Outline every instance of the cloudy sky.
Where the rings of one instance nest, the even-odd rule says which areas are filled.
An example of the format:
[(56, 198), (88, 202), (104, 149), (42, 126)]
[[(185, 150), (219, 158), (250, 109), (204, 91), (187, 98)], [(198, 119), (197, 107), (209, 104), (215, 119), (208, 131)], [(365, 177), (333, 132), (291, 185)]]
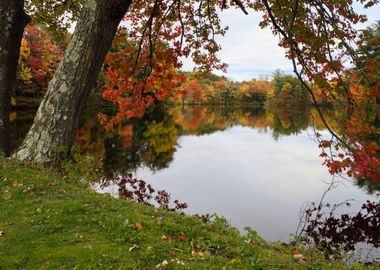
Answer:
[[(221, 17), (223, 24), (229, 26), (229, 30), (224, 37), (219, 37), (218, 40), (222, 47), (222, 51), (219, 54), (221, 60), (229, 65), (228, 72), (224, 75), (231, 79), (236, 81), (247, 80), (261, 76), (271, 75), (275, 69), (280, 69), (286, 72), (291, 72), (292, 68), (289, 60), (285, 59), (283, 50), (277, 46), (278, 38), (274, 37), (269, 29), (261, 29), (258, 25), (261, 19), (259, 14), (251, 11), (249, 15), (245, 15), (239, 10), (230, 9), (222, 12)], [(360, 12), (367, 15), (370, 21), (366, 25), (380, 19), (380, 4), (375, 7), (368, 10), (357, 7)], [(184, 61), (184, 70), (191, 70), (192, 68), (190, 61)], [(214, 72), (222, 76), (223, 72)]]

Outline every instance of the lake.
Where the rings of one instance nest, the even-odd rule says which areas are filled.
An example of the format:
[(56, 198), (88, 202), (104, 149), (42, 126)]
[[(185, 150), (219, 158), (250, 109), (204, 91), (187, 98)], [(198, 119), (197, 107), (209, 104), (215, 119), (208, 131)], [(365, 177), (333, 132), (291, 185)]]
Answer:
[[(132, 120), (107, 132), (100, 126), (93, 113), (89, 112), (81, 119), (81, 127), (77, 134), (76, 145), (80, 150), (93, 156), (98, 160), (103, 160), (104, 173), (110, 178), (116, 174), (126, 174), (131, 171), (138, 179), (143, 179), (157, 190), (163, 189), (170, 193), (172, 198), (188, 204), (185, 213), (196, 214), (215, 213), (226, 218), (232, 225), (240, 229), (246, 226), (251, 227), (267, 240), (289, 241), (296, 230), (299, 222), (301, 210), (307, 203), (320, 200), (333, 178), (323, 163), (315, 136), (316, 129), (323, 136), (328, 136), (314, 109), (305, 108), (288, 111), (268, 112), (262, 107), (222, 107), (190, 106), (188, 107), (155, 108), (141, 119)], [(335, 177), (336, 187), (326, 194), (324, 201), (331, 203), (340, 203), (346, 200), (352, 200), (352, 207), (346, 210), (351, 213), (358, 211), (362, 203), (368, 200), (375, 201), (379, 199), (378, 187), (361, 183), (354, 179), (346, 179)], [(100, 192), (117, 192), (117, 186), (111, 186)]]
[[(275, 115), (259, 108), (188, 107), (154, 111), (142, 119), (116, 128), (113, 134), (99, 134), (101, 129), (94, 120), (87, 120), (78, 134), (77, 141), (81, 148), (98, 154), (99, 158), (104, 158), (105, 171), (125, 174), (132, 171), (138, 179), (143, 179), (157, 189), (163, 189), (170, 193), (172, 198), (188, 203), (189, 207), (184, 211), (193, 214), (215, 213), (226, 218), (233, 225), (239, 228), (250, 226), (266, 239), (287, 241), (296, 230), (299, 220), (300, 210), (307, 202), (319, 201), (332, 178), (326, 167), (322, 166), (323, 159), (319, 157), (320, 151), (314, 137), (316, 128), (323, 134), (329, 135), (318, 122), (315, 110), (299, 111), (293, 114)], [(367, 200), (377, 200), (379, 194), (376, 190), (370, 195), (366, 186), (359, 187), (356, 180), (334, 179), (339, 185), (325, 196), (325, 202), (340, 203), (349, 199), (355, 200), (352, 210), (357, 208)], [(88, 143), (93, 139), (93, 145)]]

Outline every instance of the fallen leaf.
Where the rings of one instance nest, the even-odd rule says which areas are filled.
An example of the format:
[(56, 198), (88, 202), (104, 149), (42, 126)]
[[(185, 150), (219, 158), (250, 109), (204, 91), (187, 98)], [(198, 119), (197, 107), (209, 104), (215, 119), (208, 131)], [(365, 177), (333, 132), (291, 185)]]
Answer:
[(181, 241), (185, 241), (186, 239), (185, 235), (181, 234), (178, 236), (178, 240)]
[(12, 183), (12, 187), (17, 187), (17, 181), (13, 181)]
[(135, 225), (135, 227), (137, 230), (141, 230), (142, 228), (142, 224), (139, 220)]

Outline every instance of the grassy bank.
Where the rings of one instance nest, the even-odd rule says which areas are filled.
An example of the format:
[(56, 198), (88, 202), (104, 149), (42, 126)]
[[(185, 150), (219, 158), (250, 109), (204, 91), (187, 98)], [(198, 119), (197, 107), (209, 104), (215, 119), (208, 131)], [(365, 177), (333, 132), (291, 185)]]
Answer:
[[(250, 231), (245, 237), (241, 237), (236, 229), (229, 227), (223, 219), (217, 219), (211, 223), (205, 223), (198, 218), (162, 210), (139, 204), (113, 198), (93, 192), (86, 183), (74, 174), (67, 176), (42, 168), (33, 168), (12, 162), (0, 159), (0, 225), (0, 229), (3, 233), (0, 237), (0, 269), (188, 269), (371, 269), (376, 269), (376, 266), (354, 265), (350, 267), (340, 262), (330, 262), (325, 260), (322, 254), (316, 251), (307, 251), (300, 247), (292, 247), (279, 244), (270, 244), (258, 237), (254, 231)], [(303, 258), (295, 259), (294, 254), (303, 254)]]

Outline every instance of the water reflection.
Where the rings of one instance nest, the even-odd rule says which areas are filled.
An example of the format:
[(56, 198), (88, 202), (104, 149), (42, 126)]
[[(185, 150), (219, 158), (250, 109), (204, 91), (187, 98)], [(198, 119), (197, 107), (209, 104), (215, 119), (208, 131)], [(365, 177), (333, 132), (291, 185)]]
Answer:
[[(295, 136), (283, 137), (279, 142), (275, 142), (267, 133), (263, 133), (246, 127), (236, 126), (222, 132), (218, 132), (202, 137), (188, 136), (182, 137), (179, 142), (182, 147), (178, 149), (175, 155), (175, 159), (167, 170), (163, 170), (154, 174), (148, 168), (141, 168), (136, 171), (137, 178), (146, 179), (155, 187), (169, 191), (173, 197), (179, 198), (188, 203), (189, 207), (186, 212), (193, 214), (198, 213), (217, 213), (224, 216), (239, 228), (249, 225), (265, 238), (271, 240), (289, 240), (291, 233), (295, 233), (299, 218), (300, 208), (306, 201), (318, 201), (325, 187), (325, 183), (321, 180), (328, 181), (331, 177), (321, 165), (321, 160), (318, 156), (318, 150), (308, 137), (307, 131)], [(326, 196), (326, 201), (333, 203), (339, 203), (347, 199), (356, 199), (355, 206), (349, 211), (354, 211), (367, 199), (376, 200), (376, 196), (367, 195), (365, 191), (349, 182), (345, 182)]]
[[(117, 127), (111, 132), (105, 132), (100, 126), (95, 117), (83, 117), (80, 129), (77, 134), (76, 143), (83, 153), (88, 153), (103, 161), (105, 174), (134, 172), (138, 179), (144, 179), (155, 188), (168, 191), (174, 197), (189, 204), (189, 208), (185, 211), (192, 214), (216, 213), (225, 217), (236, 227), (251, 226), (266, 239), (288, 241), (290, 233), (295, 233), (298, 224), (300, 207), (307, 201), (318, 201), (325, 187), (324, 181), (329, 181), (331, 177), (322, 165), (323, 160), (319, 156), (320, 152), (315, 142), (311, 138), (316, 128), (323, 136), (323, 125), (313, 108), (272, 108), (268, 110), (262, 107), (216, 107), (198, 106), (196, 107), (182, 107), (154, 108), (141, 119), (135, 119)], [(356, 210), (360, 209), (360, 202), (371, 201), (378, 201), (379, 186), (371, 182), (350, 180), (341, 185), (326, 196), (325, 201), (334, 204), (350, 199), (357, 200)], [(330, 117), (329, 122), (334, 122), (335, 117)]]
[(112, 133), (106, 133), (93, 118), (87, 119), (78, 132), (76, 140), (80, 149), (104, 160), (104, 168), (106, 172), (117, 171), (126, 173), (141, 167), (146, 167), (155, 172), (168, 168), (174, 157), (174, 153), (179, 146), (178, 141), (182, 136), (191, 135), (200, 136), (225, 130), (234, 126), (248, 127), (256, 130), (261, 133), (268, 133), (275, 141), (284, 136), (297, 134), (305, 130), (311, 125), (322, 126), (314, 119), (318, 119), (313, 109), (306, 108), (297, 108), (297, 110), (282, 110), (278, 109), (268, 112), (262, 107), (222, 107), (196, 106), (194, 107), (173, 107), (166, 109), (158, 107), (154, 108), (141, 119), (130, 120), (128, 124), (117, 127)]
[[(189, 206), (187, 212), (192, 214), (217, 213), (226, 217), (237, 227), (251, 226), (267, 239), (288, 241), (290, 233), (295, 233), (299, 218), (300, 208), (305, 201), (317, 201), (325, 188), (324, 182), (331, 178), (326, 169), (321, 165), (323, 161), (319, 156), (319, 149), (311, 138), (317, 128), (321, 134), (326, 134), (314, 108), (299, 108), (291, 110), (275, 109), (268, 112), (263, 107), (255, 108), (233, 107), (205, 107), (199, 106), (185, 108), (177, 107), (165, 109), (155, 108), (141, 120), (134, 120), (123, 126), (117, 127), (113, 134), (99, 133), (95, 136), (83, 135), (89, 130), (100, 133), (101, 129), (84, 127), (78, 134), (77, 140), (79, 145), (87, 145), (89, 138), (103, 138), (104, 156), (98, 145), (99, 158), (104, 158), (104, 171), (117, 171), (124, 174), (133, 170), (139, 179), (145, 179), (155, 187), (169, 191), (175, 197), (187, 202)], [(347, 181), (329, 194), (326, 200), (332, 203), (339, 203), (348, 199), (354, 199), (361, 202), (378, 198), (378, 186), (372, 183), (369, 185), (363, 182)], [(359, 202), (354, 209), (361, 207)], [(100, 144), (95, 139), (94, 144)]]

